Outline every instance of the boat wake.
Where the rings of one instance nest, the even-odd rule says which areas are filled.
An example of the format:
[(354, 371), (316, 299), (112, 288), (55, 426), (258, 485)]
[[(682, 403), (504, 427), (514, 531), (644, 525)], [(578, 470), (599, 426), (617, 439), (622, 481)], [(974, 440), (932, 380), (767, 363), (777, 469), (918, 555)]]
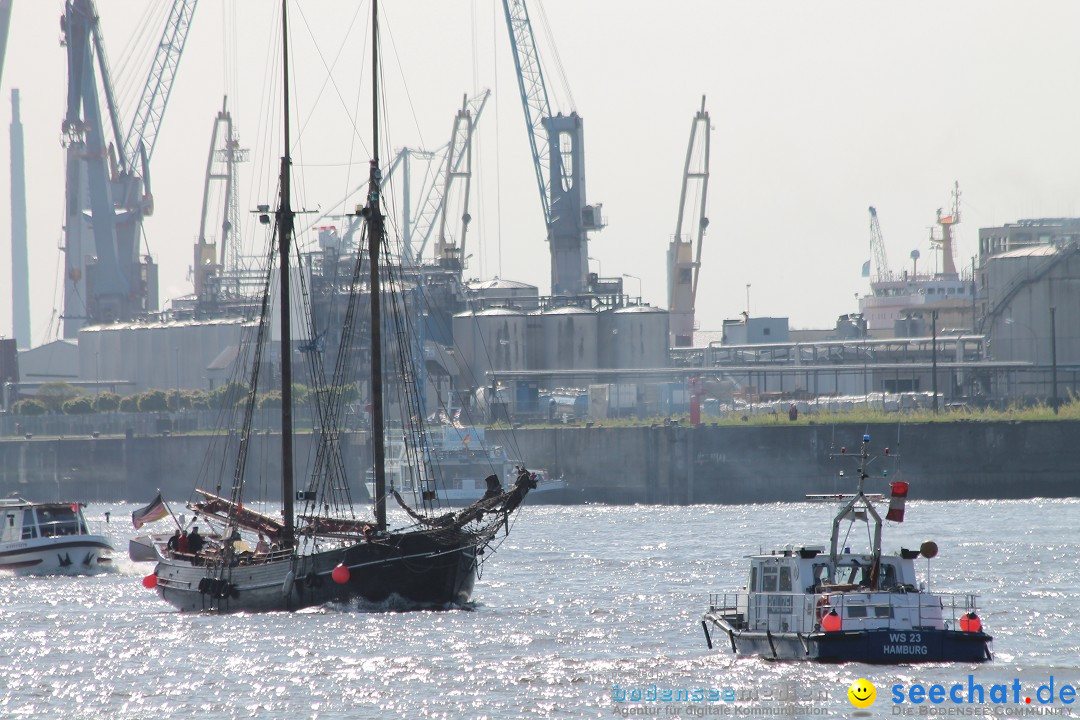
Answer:
[(437, 604), (417, 602), (394, 593), (384, 600), (380, 601), (371, 601), (360, 598), (355, 598), (343, 603), (333, 602), (321, 606), (323, 610), (328, 610), (345, 613), (357, 613), (364, 614), (373, 613), (431, 611), (437, 612), (450, 611), (474, 611), (479, 607), (478, 603), (470, 601), (463, 603), (445, 603)]

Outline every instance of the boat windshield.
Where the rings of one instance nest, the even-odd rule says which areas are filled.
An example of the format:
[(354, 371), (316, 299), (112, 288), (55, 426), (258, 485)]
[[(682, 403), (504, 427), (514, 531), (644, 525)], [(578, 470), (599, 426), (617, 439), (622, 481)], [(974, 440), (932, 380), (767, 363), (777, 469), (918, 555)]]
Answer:
[[(836, 570), (836, 583), (841, 584), (848, 584), (862, 586), (870, 586), (872, 572), (870, 564), (861, 564), (853, 560), (850, 564), (846, 563), (838, 566)], [(892, 564), (883, 562), (880, 567), (881, 576), (879, 586), (885, 588), (891, 587), (897, 584), (897, 578), (896, 569)]]
[(26, 508), (23, 513), (22, 534), (22, 540), (37, 538), (37, 533), (34, 521), (34, 511), (30, 508)]
[(85, 524), (77, 512), (68, 506), (37, 507), (39, 532), (44, 537), (52, 537), (68, 535), (88, 534)]

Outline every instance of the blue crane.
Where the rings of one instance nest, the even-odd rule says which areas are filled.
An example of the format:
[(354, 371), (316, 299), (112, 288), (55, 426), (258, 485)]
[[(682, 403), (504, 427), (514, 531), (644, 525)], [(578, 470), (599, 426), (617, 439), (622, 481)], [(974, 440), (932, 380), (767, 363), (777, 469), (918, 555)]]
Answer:
[(134, 158), (139, 152), (139, 145), (145, 146), (147, 158), (152, 158), (157, 139), (173, 84), (179, 65), (198, 0), (176, 0), (173, 4), (138, 106), (132, 123), (125, 138), (124, 147), (127, 158)]
[(524, 0), (503, 0), (520, 93), (551, 254), (551, 290), (553, 295), (577, 295), (587, 293), (591, 284), (588, 271), (588, 232), (602, 229), (601, 205), (586, 205), (583, 121), (576, 113), (552, 115), (548, 93), (528, 11)]
[(67, 157), (64, 244), (65, 260), (64, 337), (73, 338), (85, 324), (130, 320), (157, 309), (157, 268), (150, 257), (140, 255), (143, 217), (153, 214), (149, 164), (197, 0), (175, 0), (131, 126), (125, 134), (115, 100), (97, 9), (92, 0), (67, 0), (61, 21), (62, 45), (67, 48), (68, 70), (67, 106), (62, 128)]

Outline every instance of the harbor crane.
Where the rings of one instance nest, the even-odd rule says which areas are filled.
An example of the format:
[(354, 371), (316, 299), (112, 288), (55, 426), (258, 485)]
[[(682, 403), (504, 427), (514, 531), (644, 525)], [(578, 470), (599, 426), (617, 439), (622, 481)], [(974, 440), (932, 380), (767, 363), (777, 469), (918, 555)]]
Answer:
[(0, 78), (2, 78), (2, 74), (9, 30), (12, 10), (12, 0), (0, 0)]
[(546, 228), (551, 258), (551, 291), (553, 295), (576, 295), (588, 292), (588, 233), (604, 228), (600, 204), (590, 205), (586, 203), (583, 120), (577, 113), (553, 115), (531, 22), (525, 0), (503, 0), (525, 121)]
[[(215, 276), (219, 277), (219, 288), (227, 284), (231, 292), (239, 296), (243, 266), (239, 235), (240, 226), (238, 200), (238, 164), (248, 160), (248, 149), (242, 148), (234, 132), (233, 121), (226, 96), (214, 121), (204, 183), (198, 240), (194, 250), (193, 278), (196, 297), (204, 299), (210, 285), (209, 279)], [(208, 221), (211, 203), (211, 185), (217, 185), (221, 191), (221, 212), (218, 242), (211, 241), (214, 236)], [(217, 247), (220, 243), (220, 255)]]
[(92, 0), (67, 0), (61, 20), (61, 45), (66, 47), (68, 71), (66, 111), (62, 126), (63, 143), (66, 149), (66, 191), (64, 235), (65, 271), (63, 330), (64, 338), (75, 338), (83, 325), (128, 320), (157, 309), (157, 268), (150, 256), (141, 256), (142, 220), (153, 213), (149, 165), (198, 0), (174, 0), (133, 120), (125, 133), (118, 110), (102, 35), (100, 17)]
[[(676, 228), (667, 252), (668, 278), (668, 299), (671, 347), (692, 347), (695, 324), (694, 316), (704, 234), (709, 223), (706, 213), (709, 176), (710, 140), (710, 120), (703, 95), (701, 105), (692, 122), (684, 170)], [(684, 232), (684, 218), (696, 214), (696, 228)]]
[[(402, 192), (401, 223), (402, 254), (418, 263), (433, 239), (437, 258), (449, 248), (450, 253), (463, 256), (464, 238), (470, 219), (468, 208), (473, 137), (491, 93), (488, 88), (472, 97), (467, 97), (455, 117), (450, 142), (433, 151), (406, 147), (400, 149), (381, 173), (386, 180), (400, 170)], [(451, 212), (446, 205), (454, 199), (458, 185), (463, 186), (462, 201), (453, 211), (462, 223), (457, 236), (447, 222)], [(336, 207), (346, 204), (356, 194), (368, 191), (367, 179), (350, 191)], [(332, 211), (317, 216), (309, 229), (332, 217)], [(413, 160), (422, 164), (419, 183), (414, 176)], [(345, 237), (351, 237), (351, 225)], [(438, 248), (441, 234), (442, 250)]]
[(884, 241), (877, 212), (875, 206), (870, 206), (868, 210), (870, 215), (870, 241), (876, 281), (883, 282), (892, 280), (892, 274), (889, 268)]

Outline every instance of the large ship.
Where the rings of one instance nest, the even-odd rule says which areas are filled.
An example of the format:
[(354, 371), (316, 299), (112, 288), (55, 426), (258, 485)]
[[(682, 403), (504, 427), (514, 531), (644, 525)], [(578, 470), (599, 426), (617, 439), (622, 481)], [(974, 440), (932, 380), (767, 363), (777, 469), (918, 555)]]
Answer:
[[(521, 463), (513, 460), (502, 446), (487, 444), (485, 428), (452, 422), (444, 422), (427, 427), (425, 438), (428, 445), (425, 458), (415, 458), (415, 450), (406, 442), (402, 431), (394, 427), (387, 433), (385, 466), (388, 485), (392, 490), (427, 493), (434, 496), (438, 504), (450, 507), (464, 507), (477, 502), (493, 487), (492, 480), (513, 485), (520, 473)], [(580, 492), (574, 495), (563, 477), (553, 477), (546, 469), (531, 470), (532, 479), (537, 483), (529, 494), (529, 504), (559, 504), (573, 502)], [(377, 494), (373, 472), (369, 470), (366, 485), (369, 495), (374, 498)]]
[[(947, 214), (941, 209), (937, 210), (936, 224), (940, 229), (940, 234), (931, 233), (931, 243), (941, 254), (940, 271), (919, 272), (920, 252), (916, 249), (911, 252), (912, 269), (898, 272), (889, 269), (875, 207), (870, 207), (872, 260), (875, 264), (875, 273), (870, 282), (870, 293), (859, 298), (859, 308), (868, 330), (889, 333), (896, 331), (898, 321), (904, 321), (921, 310), (953, 305), (970, 308), (974, 291), (970, 277), (964, 277), (958, 272), (954, 258), (954, 226), (960, 223), (960, 192), (957, 184), (954, 188), (951, 212)], [(864, 275), (869, 275), (869, 263), (864, 269)]]

